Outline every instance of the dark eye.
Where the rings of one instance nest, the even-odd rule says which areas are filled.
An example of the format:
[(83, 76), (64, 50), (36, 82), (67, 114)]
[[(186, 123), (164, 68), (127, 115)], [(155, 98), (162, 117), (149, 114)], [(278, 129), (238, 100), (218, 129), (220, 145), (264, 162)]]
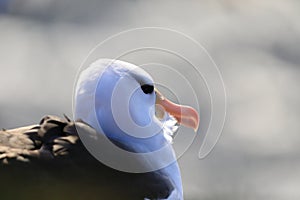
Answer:
[(154, 86), (153, 85), (145, 84), (141, 86), (141, 88), (145, 94), (151, 94), (154, 90)]

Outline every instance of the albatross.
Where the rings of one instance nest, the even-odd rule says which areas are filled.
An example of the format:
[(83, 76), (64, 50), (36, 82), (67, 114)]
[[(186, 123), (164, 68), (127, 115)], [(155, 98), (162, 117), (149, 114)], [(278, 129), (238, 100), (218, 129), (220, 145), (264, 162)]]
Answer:
[[(117, 192), (106, 191), (105, 196), (112, 194), (106, 199), (156, 199), (183, 200), (183, 190), (180, 171), (172, 144), (173, 135), (179, 124), (197, 131), (199, 123), (199, 116), (196, 110), (189, 106), (181, 105), (172, 102), (163, 96), (155, 86), (155, 82), (149, 74), (141, 68), (133, 64), (119, 60), (105, 59), (99, 59), (81, 72), (75, 89), (74, 122), (65, 116), (65, 119), (54, 116), (45, 116), (39, 124), (10, 130), (0, 130), (0, 160), (4, 165), (12, 163), (38, 163), (39, 168), (63, 163), (66, 167), (60, 170), (70, 171), (70, 167), (75, 165), (84, 168), (87, 172), (96, 171), (100, 178), (99, 182), (105, 183), (107, 178), (107, 185), (116, 185)], [(119, 169), (106, 163), (102, 164), (95, 159), (95, 155), (91, 156), (89, 146), (85, 150), (82, 140), (82, 134), (91, 136), (91, 140), (98, 140), (107, 139), (117, 148), (135, 155), (144, 155), (134, 157), (144, 168), (140, 168), (134, 173), (135, 168), (131, 171)], [(113, 159), (120, 159), (120, 162), (127, 162), (119, 156)], [(161, 156), (155, 153), (164, 148)]]

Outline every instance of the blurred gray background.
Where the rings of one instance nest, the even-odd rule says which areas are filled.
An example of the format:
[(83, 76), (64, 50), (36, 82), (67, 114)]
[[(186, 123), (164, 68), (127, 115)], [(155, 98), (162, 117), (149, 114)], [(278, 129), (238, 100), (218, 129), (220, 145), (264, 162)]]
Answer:
[[(0, 127), (10, 128), (35, 123), (45, 114), (60, 115), (64, 113), (71, 116), (72, 94), (73, 85), (77, 70), (83, 60), (94, 46), (107, 37), (126, 29), (147, 26), (158, 26), (171, 28), (185, 33), (193, 37), (207, 49), (219, 67), (224, 79), (228, 97), (228, 110), (226, 122), (221, 138), (213, 152), (202, 161), (197, 158), (199, 147), (196, 142), (179, 161), (182, 172), (185, 198), (201, 200), (249, 199), (292, 200), (300, 199), (300, 109), (298, 105), (300, 98), (299, 90), (300, 78), (300, 0), (226, 0), (170, 1), (144, 1), (134, 0), (106, 1), (90, 0), (86, 1), (74, 0), (0, 0), (0, 67), (1, 71), (0, 86)], [(198, 141), (204, 139), (199, 135)]]

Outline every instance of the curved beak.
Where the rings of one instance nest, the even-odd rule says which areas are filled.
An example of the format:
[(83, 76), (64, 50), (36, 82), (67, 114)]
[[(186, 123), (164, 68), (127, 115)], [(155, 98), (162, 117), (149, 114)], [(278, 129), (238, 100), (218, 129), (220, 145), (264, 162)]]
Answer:
[(196, 110), (193, 108), (189, 106), (181, 105), (174, 103), (164, 97), (159, 91), (155, 89), (156, 95), (156, 104), (157, 104), (163, 107), (164, 110), (173, 116), (174, 116), (178, 123), (184, 126), (191, 128), (193, 128), (195, 132), (198, 130), (199, 122), (199, 116)]

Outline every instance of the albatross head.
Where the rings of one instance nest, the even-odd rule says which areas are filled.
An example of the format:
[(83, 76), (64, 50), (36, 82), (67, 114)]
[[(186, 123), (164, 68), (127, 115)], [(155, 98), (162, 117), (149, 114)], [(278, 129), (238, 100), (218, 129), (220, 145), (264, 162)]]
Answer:
[[(91, 66), (82, 72), (77, 83), (75, 94), (75, 119), (81, 119), (96, 129), (98, 133), (107, 135), (107, 137), (130, 146), (129, 150), (138, 153), (146, 153), (155, 151), (169, 144), (172, 139), (172, 135), (176, 128), (176, 123), (192, 128), (196, 131), (198, 129), (199, 119), (198, 113), (192, 108), (188, 106), (184, 106), (173, 103), (167, 99), (155, 88), (153, 79), (150, 75), (140, 68), (132, 64), (118, 60), (100, 59), (92, 64)], [(160, 173), (170, 178), (174, 185), (175, 190), (169, 198), (178, 199), (183, 199), (179, 167), (176, 161), (162, 169), (159, 169)], [(171, 146), (171, 152), (169, 156), (176, 158)]]

